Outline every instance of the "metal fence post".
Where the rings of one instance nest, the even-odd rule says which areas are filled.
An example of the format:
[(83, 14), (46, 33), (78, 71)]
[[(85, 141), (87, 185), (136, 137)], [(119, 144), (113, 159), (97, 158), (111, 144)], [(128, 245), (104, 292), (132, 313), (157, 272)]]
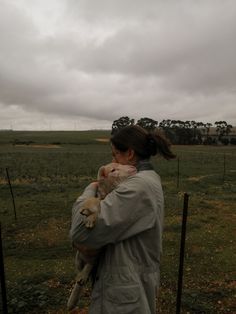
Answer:
[(12, 198), (14, 212), (15, 220), (17, 220), (16, 213), (16, 209), (14, 196), (10, 180), (9, 171), (8, 173), (8, 168), (6, 168), (6, 171), (8, 182), (9, 185)]
[(184, 257), (185, 249), (186, 227), (187, 219), (188, 207), (188, 203), (189, 195), (186, 193), (184, 193), (184, 200), (183, 211), (182, 222), (181, 239), (180, 252), (179, 263), (178, 282), (177, 296), (176, 305), (176, 314), (178, 314), (180, 313), (181, 303), (182, 292), (183, 274)]
[(226, 155), (224, 152), (223, 163), (223, 184), (225, 180), (226, 168)]
[(177, 163), (177, 188), (179, 188), (179, 184), (180, 170), (180, 160), (178, 156)]
[(5, 277), (4, 262), (3, 253), (2, 238), (1, 225), (1, 221), (0, 224), (0, 277), (1, 285), (2, 303), (2, 312), (3, 314), (7, 314), (8, 313), (7, 304), (7, 295), (6, 290)]

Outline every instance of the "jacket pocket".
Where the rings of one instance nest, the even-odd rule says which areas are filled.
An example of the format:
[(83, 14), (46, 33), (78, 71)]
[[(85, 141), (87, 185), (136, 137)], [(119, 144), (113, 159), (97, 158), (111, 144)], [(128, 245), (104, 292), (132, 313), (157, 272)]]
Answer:
[(140, 287), (138, 283), (134, 282), (118, 282), (116, 281), (112, 282), (104, 282), (103, 309), (104, 309), (103, 313), (110, 314), (141, 314), (140, 309)]

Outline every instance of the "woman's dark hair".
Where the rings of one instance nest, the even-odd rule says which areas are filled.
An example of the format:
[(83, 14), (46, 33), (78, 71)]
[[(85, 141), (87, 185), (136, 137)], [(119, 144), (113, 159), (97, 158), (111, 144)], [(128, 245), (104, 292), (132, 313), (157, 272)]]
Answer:
[(123, 128), (118, 131), (112, 136), (110, 140), (112, 144), (117, 149), (122, 152), (126, 152), (130, 148), (134, 150), (139, 159), (148, 159), (152, 156), (159, 154), (168, 160), (176, 157), (177, 156), (171, 152), (170, 148), (171, 144), (169, 140), (158, 130), (148, 132), (143, 128), (137, 125), (128, 126)]

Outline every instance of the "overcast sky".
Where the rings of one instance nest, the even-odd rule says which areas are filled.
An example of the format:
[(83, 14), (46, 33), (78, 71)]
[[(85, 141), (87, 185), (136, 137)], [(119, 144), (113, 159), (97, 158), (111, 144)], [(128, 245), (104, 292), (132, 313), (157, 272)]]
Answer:
[(111, 0), (0, 0), (0, 129), (27, 129), (43, 130), (50, 129), (73, 130), (101, 128), (110, 128), (114, 120), (126, 115), (136, 120), (142, 117), (149, 117), (160, 122), (164, 119), (192, 120), (213, 123), (222, 119), (236, 126), (236, 0), (228, 0)]

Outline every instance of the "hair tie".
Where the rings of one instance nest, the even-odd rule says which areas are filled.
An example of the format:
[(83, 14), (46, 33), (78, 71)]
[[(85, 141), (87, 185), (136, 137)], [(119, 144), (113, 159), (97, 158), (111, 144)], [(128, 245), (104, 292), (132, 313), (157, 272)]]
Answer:
[(150, 133), (148, 133), (147, 136), (147, 142), (150, 144), (155, 144), (155, 139), (154, 139), (152, 134)]

